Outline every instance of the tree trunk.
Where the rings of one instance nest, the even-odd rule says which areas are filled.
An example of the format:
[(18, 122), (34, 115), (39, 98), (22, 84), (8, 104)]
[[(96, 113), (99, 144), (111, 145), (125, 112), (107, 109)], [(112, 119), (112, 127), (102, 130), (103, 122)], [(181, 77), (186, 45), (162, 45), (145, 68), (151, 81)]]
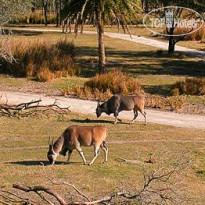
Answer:
[(175, 46), (176, 42), (173, 36), (170, 36), (169, 39), (169, 45), (168, 52), (169, 54), (173, 54), (175, 50)]
[(148, 0), (145, 0), (145, 13), (148, 13), (149, 11), (149, 7), (148, 4), (149, 6)]
[(58, 2), (57, 0), (55, 5), (56, 5), (55, 11), (56, 9), (56, 27), (60, 26), (59, 25), (59, 13)]
[(99, 73), (102, 74), (106, 72), (105, 65), (105, 53), (104, 36), (104, 21), (103, 16), (101, 11), (96, 10), (97, 29), (98, 37), (98, 45), (99, 59), (99, 63), (98, 67), (99, 69)]
[(59, 17), (60, 25), (62, 25), (62, 19), (61, 15), (62, 5), (62, 1), (60, 0), (59, 3)]
[(173, 35), (174, 34), (174, 30), (175, 28), (173, 24), (171, 29), (170, 27), (170, 31), (168, 32), (169, 36), (169, 43), (168, 52), (169, 54), (173, 54), (175, 50), (175, 47), (176, 41)]
[(47, 0), (43, 0), (43, 7), (44, 19), (44, 23), (46, 27), (47, 25)]

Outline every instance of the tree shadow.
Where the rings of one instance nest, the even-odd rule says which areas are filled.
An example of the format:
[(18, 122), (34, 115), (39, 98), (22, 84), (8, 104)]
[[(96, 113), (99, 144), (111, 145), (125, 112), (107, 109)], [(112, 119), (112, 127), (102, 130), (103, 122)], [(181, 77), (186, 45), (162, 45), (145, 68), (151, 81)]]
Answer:
[(72, 122), (81, 123), (97, 123), (95, 124), (100, 123), (107, 123), (105, 124), (109, 123), (112, 123), (112, 125), (114, 121), (108, 120), (99, 120), (95, 119), (97, 120), (87, 119), (89, 118), (83, 120), (77, 119), (73, 119), (69, 120)]
[[(114, 124), (114, 119), (113, 117), (113, 121), (109, 120), (96, 120), (84, 119), (86, 120), (73, 119), (69, 120), (72, 122), (81, 123), (83, 124), (85, 123), (100, 124), (98, 123), (105, 124), (109, 124), (107, 123), (112, 124)], [(123, 122), (119, 122), (116, 124), (131, 124), (129, 122), (125, 122), (121, 121)]]
[[(180, 76), (201, 77), (205, 77), (205, 61), (196, 59), (197, 58), (189, 54), (185, 54), (182, 52), (177, 52), (173, 55), (168, 55), (166, 50), (161, 53), (163, 54), (158, 54), (156, 50), (150, 51), (126, 51), (128, 50), (123, 51), (115, 50), (112, 48), (106, 48), (107, 64), (106, 66), (108, 70), (113, 70), (111, 69), (119, 68), (125, 71), (134, 75), (169, 75)], [(97, 59), (98, 55), (96, 47), (80, 46), (78, 49), (78, 53), (81, 58), (77, 59), (78, 63), (83, 67), (82, 74), (81, 72), (82, 77), (89, 77), (95, 75), (98, 71), (98, 67), (97, 69), (98, 64)], [(95, 61), (94, 66), (91, 66), (92, 62), (90, 61)]]
[(147, 85), (149, 86), (145, 85), (144, 84), (144, 89), (146, 93), (152, 94), (156, 94), (165, 96), (169, 96), (171, 95), (170, 88), (171, 90), (171, 85)]
[(36, 31), (25, 31), (21, 30), (23, 31), (17, 30), (12, 30), (12, 32), (14, 35), (21, 36), (36, 36), (44, 34), (42, 33), (44, 32)]
[[(30, 160), (32, 161), (22, 161), (8, 162), (4, 163), (7, 164), (18, 165), (29, 166), (35, 166), (42, 165), (42, 162), (44, 166), (50, 166), (50, 165), (49, 161), (42, 161), (32, 160), (34, 161)], [(67, 164), (64, 162), (60, 161), (56, 161), (54, 165), (65, 165), (74, 164), (79, 165), (83, 164), (82, 165), (84, 164), (81, 162), (72, 162), (68, 164)]]

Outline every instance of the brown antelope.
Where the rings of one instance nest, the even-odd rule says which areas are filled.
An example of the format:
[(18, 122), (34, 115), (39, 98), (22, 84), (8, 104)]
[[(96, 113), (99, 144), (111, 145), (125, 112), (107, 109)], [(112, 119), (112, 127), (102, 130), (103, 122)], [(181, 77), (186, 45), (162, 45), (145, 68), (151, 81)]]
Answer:
[(101, 104), (99, 101), (96, 109), (96, 113), (97, 117), (100, 117), (103, 112), (104, 112), (109, 115), (113, 113), (115, 118), (115, 120), (114, 124), (115, 124), (119, 121), (122, 121), (118, 118), (119, 112), (120, 112), (124, 110), (133, 110), (134, 114), (134, 117), (130, 124), (132, 124), (137, 117), (138, 115), (138, 111), (144, 116), (145, 120), (145, 124), (147, 124), (146, 116), (146, 112), (144, 110), (145, 98), (143, 95), (127, 96), (117, 94), (113, 96), (105, 102)]
[(60, 153), (60, 155), (66, 156), (67, 151), (68, 152), (68, 156), (67, 163), (69, 163), (71, 159), (71, 155), (74, 149), (76, 149), (82, 158), (84, 163), (85, 164), (86, 164), (86, 160), (82, 151), (81, 146), (87, 146), (85, 147), (94, 146), (94, 156), (90, 163), (87, 165), (91, 165), (95, 161), (98, 156), (100, 146), (104, 153), (105, 155), (104, 162), (107, 162), (108, 158), (108, 149), (105, 143), (105, 141), (107, 134), (107, 128), (103, 126), (79, 126), (75, 125), (67, 128), (57, 140), (53, 143), (49, 144), (49, 150), (47, 154), (48, 159), (51, 165), (52, 163), (52, 166), (55, 162)]

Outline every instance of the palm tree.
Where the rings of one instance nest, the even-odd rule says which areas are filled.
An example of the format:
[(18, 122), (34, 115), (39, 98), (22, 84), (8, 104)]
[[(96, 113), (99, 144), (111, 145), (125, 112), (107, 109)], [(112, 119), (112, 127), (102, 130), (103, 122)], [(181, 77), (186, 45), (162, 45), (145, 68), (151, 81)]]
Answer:
[(104, 33), (104, 29), (105, 23), (117, 22), (121, 22), (124, 27), (128, 29), (127, 23), (134, 18), (136, 11), (139, 10), (140, 6), (139, 0), (77, 0), (79, 1), (73, 0), (66, 0), (62, 13), (66, 13), (71, 18), (75, 18), (76, 26), (75, 32), (78, 31), (77, 27), (87, 20), (88, 23), (95, 22), (97, 27), (98, 41), (99, 64), (99, 74), (105, 73), (106, 69), (105, 68), (105, 56)]

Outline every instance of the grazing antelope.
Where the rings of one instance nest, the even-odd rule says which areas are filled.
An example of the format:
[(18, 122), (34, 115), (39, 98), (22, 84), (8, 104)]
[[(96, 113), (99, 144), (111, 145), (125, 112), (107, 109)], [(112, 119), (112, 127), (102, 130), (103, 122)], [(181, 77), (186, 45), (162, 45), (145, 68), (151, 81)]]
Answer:
[(115, 120), (114, 124), (115, 124), (119, 121), (121, 121), (118, 117), (119, 112), (126, 110), (128, 111), (133, 110), (134, 114), (134, 117), (130, 124), (132, 124), (137, 117), (138, 115), (138, 111), (144, 116), (145, 120), (145, 124), (147, 124), (146, 116), (146, 112), (144, 110), (145, 101), (145, 97), (143, 96), (138, 95), (132, 96), (126, 96), (117, 94), (113, 96), (105, 102), (101, 104), (99, 101), (96, 109), (96, 113), (97, 117), (100, 117), (103, 112), (104, 112), (109, 115), (113, 113), (115, 118)]
[(60, 153), (60, 155), (66, 156), (67, 151), (68, 152), (68, 156), (67, 163), (69, 163), (71, 158), (71, 155), (74, 149), (76, 149), (82, 158), (84, 163), (85, 164), (86, 164), (86, 160), (82, 151), (81, 146), (87, 146), (85, 147), (94, 146), (94, 157), (90, 163), (87, 165), (91, 165), (95, 161), (98, 156), (100, 146), (104, 153), (105, 155), (104, 162), (107, 162), (108, 158), (108, 149), (105, 143), (105, 140), (107, 136), (107, 128), (103, 126), (79, 126), (75, 125), (67, 128), (62, 134), (56, 141), (57, 142), (49, 144), (49, 150), (47, 154), (48, 159), (51, 165), (52, 163), (52, 166), (55, 162)]

